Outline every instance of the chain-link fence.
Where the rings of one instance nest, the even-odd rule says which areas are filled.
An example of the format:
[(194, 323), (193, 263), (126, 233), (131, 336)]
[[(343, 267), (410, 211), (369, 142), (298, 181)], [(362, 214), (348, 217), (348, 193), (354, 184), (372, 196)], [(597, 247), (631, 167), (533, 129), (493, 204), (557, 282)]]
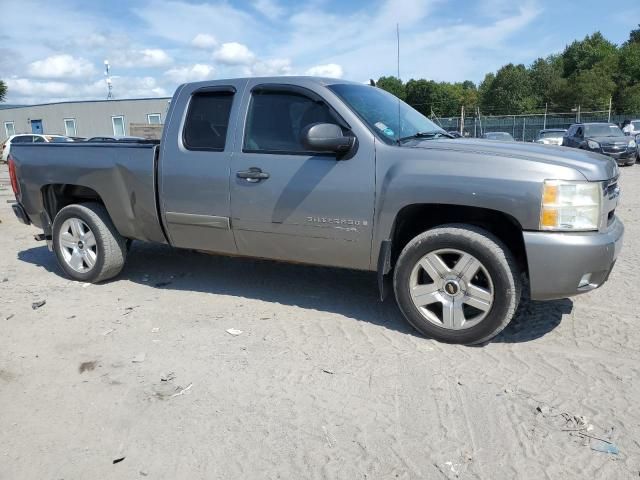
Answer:
[[(568, 129), (571, 124), (582, 122), (612, 122), (620, 125), (626, 119), (640, 119), (640, 112), (633, 115), (609, 115), (608, 111), (555, 113), (522, 115), (486, 116), (469, 116), (464, 118), (464, 136), (479, 137), (488, 132), (509, 132), (517, 141), (532, 141), (536, 139), (540, 130), (547, 128), (557, 128)], [(461, 117), (440, 118), (432, 117), (434, 121), (444, 129), (448, 131), (461, 131)]]

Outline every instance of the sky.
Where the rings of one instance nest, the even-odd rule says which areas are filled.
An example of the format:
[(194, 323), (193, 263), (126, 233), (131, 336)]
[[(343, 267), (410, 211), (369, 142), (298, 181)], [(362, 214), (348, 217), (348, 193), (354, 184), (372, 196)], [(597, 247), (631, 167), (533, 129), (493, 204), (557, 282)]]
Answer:
[(486, 73), (510, 62), (529, 64), (539, 57), (562, 51), (566, 45), (598, 30), (615, 43), (622, 43), (640, 21), (640, 4), (635, 0), (602, 1), (494, 0), (475, 1), (465, 0), (312, 0), (306, 1), (284, 0), (213, 1), (197, 0), (99, 0), (3, 1), (0, 34), (0, 78), (8, 85), (7, 104), (29, 104), (82, 99), (103, 99), (107, 94), (103, 61), (110, 60), (114, 98), (170, 97), (177, 86), (183, 82), (244, 76), (290, 75), (318, 75), (364, 82), (397, 72), (396, 23), (400, 26), (400, 78), (425, 78), (440, 81), (481, 81)]

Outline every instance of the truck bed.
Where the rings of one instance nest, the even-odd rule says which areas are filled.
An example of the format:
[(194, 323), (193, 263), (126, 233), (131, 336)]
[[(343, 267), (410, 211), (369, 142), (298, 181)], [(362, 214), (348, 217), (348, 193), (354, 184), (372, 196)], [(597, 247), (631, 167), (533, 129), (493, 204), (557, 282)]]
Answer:
[(166, 243), (157, 210), (156, 191), (157, 143), (78, 143), (17, 144), (12, 146), (11, 152), (21, 184), (23, 206), (33, 224), (42, 228), (44, 221), (39, 216), (44, 209), (44, 192), (49, 185), (71, 188), (77, 184), (91, 189), (96, 192), (103, 201), (118, 231), (127, 238)]

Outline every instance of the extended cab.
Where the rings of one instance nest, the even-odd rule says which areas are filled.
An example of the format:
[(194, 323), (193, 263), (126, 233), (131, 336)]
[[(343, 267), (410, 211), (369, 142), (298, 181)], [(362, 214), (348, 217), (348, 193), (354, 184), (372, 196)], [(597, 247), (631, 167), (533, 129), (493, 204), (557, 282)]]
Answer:
[(172, 99), (160, 145), (141, 143), (88, 143), (16, 145), (9, 159), (10, 176), (17, 201), (12, 207), (20, 220), (44, 230), (38, 237), (47, 240), (66, 274), (77, 281), (99, 282), (117, 275), (123, 268), (130, 240), (163, 243), (176, 247), (377, 272), (381, 297), (391, 279), (398, 305), (410, 323), (423, 334), (448, 342), (477, 343), (490, 339), (506, 326), (515, 312), (524, 285), (533, 299), (546, 300), (579, 294), (603, 285), (612, 269), (622, 244), (623, 226), (615, 214), (619, 195), (617, 166), (612, 159), (582, 150), (480, 140), (457, 141), (411, 107), (376, 87), (338, 80), (304, 77), (284, 77), (210, 81), (180, 85)]

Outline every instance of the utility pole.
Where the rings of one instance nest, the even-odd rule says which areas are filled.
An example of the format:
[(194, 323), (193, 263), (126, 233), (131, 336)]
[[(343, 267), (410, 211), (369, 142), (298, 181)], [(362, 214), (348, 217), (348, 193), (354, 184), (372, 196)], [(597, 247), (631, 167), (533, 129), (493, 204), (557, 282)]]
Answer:
[(610, 124), (611, 120), (611, 116), (612, 102), (612, 97), (610, 96), (608, 112), (608, 121)]
[(105, 70), (104, 74), (105, 74), (108, 93), (107, 94), (107, 100), (111, 100), (113, 99), (112, 86), (112, 82), (110, 74), (110, 65), (108, 60), (104, 60)]
[(577, 123), (581, 122), (580, 121), (581, 107), (581, 106), (582, 105), (578, 105), (577, 112)]
[(526, 117), (523, 117), (523, 121), (522, 138), (523, 143), (525, 140), (526, 121)]
[(464, 135), (464, 117), (465, 113), (464, 109), (464, 105), (462, 105), (461, 110), (461, 118), (460, 129), (460, 133), (463, 137)]
[(543, 129), (546, 129), (547, 114), (548, 110), (548, 103), (545, 103), (545, 111), (543, 125)]

